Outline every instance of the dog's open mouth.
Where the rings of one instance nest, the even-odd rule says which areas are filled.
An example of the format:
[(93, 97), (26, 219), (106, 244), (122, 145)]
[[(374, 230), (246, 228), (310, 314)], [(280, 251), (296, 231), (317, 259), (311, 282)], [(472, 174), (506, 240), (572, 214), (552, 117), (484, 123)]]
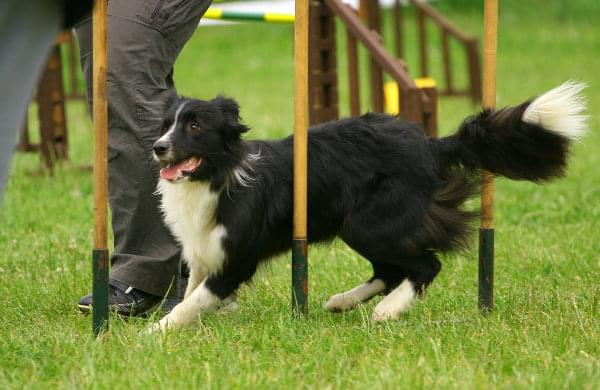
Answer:
[(167, 167), (160, 169), (160, 178), (170, 181), (176, 181), (195, 171), (202, 163), (202, 159), (194, 157), (192, 157), (175, 164), (169, 164)]

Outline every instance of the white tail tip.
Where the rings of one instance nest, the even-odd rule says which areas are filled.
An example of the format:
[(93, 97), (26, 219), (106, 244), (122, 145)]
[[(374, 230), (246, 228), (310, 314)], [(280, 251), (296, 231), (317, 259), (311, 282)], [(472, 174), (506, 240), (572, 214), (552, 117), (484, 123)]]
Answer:
[(537, 125), (561, 135), (570, 139), (577, 140), (583, 137), (587, 129), (587, 120), (588, 116), (583, 114), (586, 108), (586, 103), (585, 98), (580, 92), (586, 88), (586, 84), (572, 81), (568, 81), (558, 87), (547, 92), (534, 100), (528, 107), (523, 114), (522, 119), (525, 122)]

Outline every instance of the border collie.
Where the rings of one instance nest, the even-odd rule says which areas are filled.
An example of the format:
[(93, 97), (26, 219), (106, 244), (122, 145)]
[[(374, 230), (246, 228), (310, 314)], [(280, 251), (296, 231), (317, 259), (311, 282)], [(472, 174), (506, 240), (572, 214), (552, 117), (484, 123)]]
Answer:
[[(311, 243), (328, 241), (338, 237), (372, 264), (373, 274), (364, 284), (331, 297), (323, 306), (330, 311), (348, 310), (378, 294), (385, 295), (373, 311), (373, 320), (394, 319), (405, 311), (433, 280), (441, 267), (437, 254), (463, 247), (469, 236), (470, 224), (475, 214), (464, 209), (463, 203), (475, 193), (478, 172), (483, 169), (508, 178), (542, 182), (564, 175), (571, 142), (585, 134), (583, 84), (568, 82), (535, 99), (516, 106), (497, 110), (486, 110), (464, 120), (454, 135), (436, 139), (426, 137), (421, 126), (376, 112), (313, 126), (309, 131), (308, 174), (308, 239)], [(273, 141), (245, 141), (240, 136), (250, 128), (241, 122), (238, 105), (233, 99), (218, 97), (208, 101), (183, 98), (174, 104), (164, 119), (162, 136), (154, 145), (154, 156), (161, 165), (158, 189), (166, 222), (182, 246), (183, 256), (190, 269), (189, 281), (183, 301), (150, 329), (156, 331), (190, 324), (201, 315), (235, 303), (236, 289), (252, 278), (260, 263), (290, 249), (292, 242), (292, 137)]]

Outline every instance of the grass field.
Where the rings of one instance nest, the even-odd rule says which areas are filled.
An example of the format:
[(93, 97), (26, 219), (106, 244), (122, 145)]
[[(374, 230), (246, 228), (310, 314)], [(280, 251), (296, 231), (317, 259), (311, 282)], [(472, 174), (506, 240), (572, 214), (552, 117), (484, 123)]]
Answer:
[[(83, 103), (74, 102), (67, 106), (72, 158), (51, 177), (41, 172), (38, 155), (19, 155), (15, 160), (0, 220), (0, 388), (295, 388), (370, 389), (419, 388), (471, 388), (600, 389), (600, 125), (596, 114), (600, 105), (600, 6), (591, 1), (568, 2), (566, 20), (559, 21), (559, 1), (502, 1), (498, 66), (498, 106), (516, 103), (570, 79), (588, 81), (591, 132), (584, 142), (574, 147), (569, 176), (546, 186), (498, 179), (496, 198), (496, 309), (486, 318), (477, 309), (477, 249), (444, 257), (444, 268), (428, 291), (428, 296), (398, 321), (374, 324), (370, 319), (373, 302), (353, 312), (333, 316), (320, 308), (329, 295), (356, 285), (369, 276), (369, 265), (341, 243), (310, 249), (310, 316), (298, 322), (290, 314), (290, 276), (289, 255), (260, 271), (252, 286), (241, 288), (238, 313), (206, 316), (198, 326), (157, 337), (140, 337), (149, 320), (112, 318), (110, 333), (98, 341), (91, 336), (91, 318), (78, 313), (75, 303), (91, 288), (91, 175), (84, 167), (91, 163), (91, 127)], [(222, 92), (241, 101), (243, 119), (253, 127), (248, 137), (278, 137), (291, 133), (293, 101), (292, 28), (285, 25), (246, 24), (199, 29), (178, 60), (175, 74), (180, 93), (205, 99)], [(481, 35), (481, 9), (468, 1), (442, 2), (442, 11), (469, 33)], [(468, 101), (443, 99), (440, 103), (440, 132), (449, 133), (473, 108)], [(410, 43), (410, 69), (417, 69), (414, 42)], [(442, 55), (432, 52), (433, 68)], [(345, 86), (340, 86), (342, 99), (346, 99)]]

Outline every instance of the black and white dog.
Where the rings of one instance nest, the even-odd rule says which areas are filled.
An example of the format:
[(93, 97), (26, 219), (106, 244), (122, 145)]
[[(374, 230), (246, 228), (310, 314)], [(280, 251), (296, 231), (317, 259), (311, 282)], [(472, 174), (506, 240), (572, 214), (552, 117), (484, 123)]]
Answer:
[[(340, 238), (372, 264), (373, 276), (366, 282), (348, 291), (333, 296), (324, 306), (329, 311), (348, 310), (380, 293), (386, 296), (374, 307), (373, 320), (396, 319), (433, 280), (441, 266), (436, 254), (461, 247), (468, 238), (473, 214), (461, 207), (473, 193), (476, 174), (481, 168), (512, 179), (546, 181), (564, 174), (570, 143), (585, 132), (584, 102), (580, 94), (582, 84), (567, 83), (531, 101), (512, 107), (494, 111), (484, 111), (465, 120), (454, 135), (437, 139), (426, 138), (421, 127), (387, 115), (373, 113), (318, 125), (309, 130), (308, 240), (314, 243)], [(203, 314), (235, 302), (236, 290), (253, 276), (260, 263), (291, 248), (292, 224), (292, 137), (274, 141), (244, 141), (240, 136), (250, 129), (240, 122), (238, 103), (231, 99), (218, 97), (209, 101), (182, 99), (174, 105), (164, 120), (162, 137), (154, 144), (155, 157), (162, 166), (158, 188), (166, 221), (183, 248), (183, 255), (190, 269), (190, 277), (184, 300), (151, 329), (158, 330), (189, 324)]]

